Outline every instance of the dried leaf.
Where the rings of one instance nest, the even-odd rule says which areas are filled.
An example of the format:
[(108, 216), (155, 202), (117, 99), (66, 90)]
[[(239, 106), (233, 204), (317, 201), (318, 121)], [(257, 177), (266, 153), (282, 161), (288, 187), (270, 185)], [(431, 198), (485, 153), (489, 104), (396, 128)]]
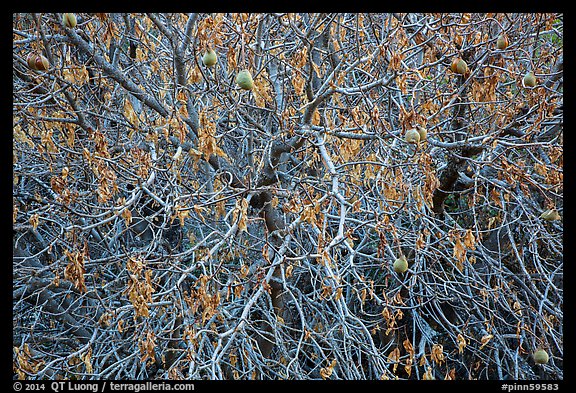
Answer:
[(431, 354), (431, 358), (433, 362), (441, 364), (445, 361), (445, 357), (443, 353), (443, 345), (439, 344), (434, 344), (432, 348)]
[(34, 230), (36, 230), (39, 223), (39, 215), (40, 214), (36, 213), (29, 218), (29, 222), (32, 226)]
[(407, 353), (408, 353), (410, 357), (411, 359), (414, 355), (415, 354), (414, 349), (411, 342), (407, 339), (406, 338), (403, 342), (403, 345)]
[(287, 278), (291, 277), (292, 275), (293, 269), (293, 265), (291, 264), (289, 264), (286, 268), (285, 274)]
[(140, 351), (141, 356), (140, 358), (141, 362), (145, 364), (148, 359), (154, 359), (155, 357), (156, 338), (153, 332), (148, 330), (144, 339), (140, 338), (138, 344)]
[(547, 210), (540, 215), (540, 218), (542, 218), (547, 221), (554, 221), (559, 220), (562, 218), (561, 217), (556, 209), (550, 209), (548, 210)]
[(463, 262), (465, 261), (466, 255), (466, 250), (460, 238), (456, 238), (453, 253), (453, 255), (457, 262), (456, 265), (459, 270), (462, 271), (463, 267)]
[(127, 227), (129, 227), (132, 221), (132, 214), (130, 210), (130, 209), (127, 208), (123, 210), (121, 215), (124, 219)]
[(80, 355), (80, 358), (85, 365), (86, 369), (86, 372), (90, 374), (93, 372), (93, 369), (91, 361), (92, 353), (92, 347), (90, 346), (86, 352), (82, 355)]
[(466, 348), (467, 342), (463, 335), (459, 333), (457, 337), (458, 351), (460, 354), (463, 353), (465, 346)]
[(434, 380), (435, 378), (433, 374), (432, 369), (431, 367), (428, 367), (426, 371), (423, 375), (422, 379), (425, 380)]
[(70, 252), (72, 251), (65, 250), (64, 253), (69, 258), (69, 262), (65, 269), (64, 274), (64, 278), (68, 280), (73, 283), (76, 288), (82, 293), (87, 290), (84, 280), (85, 269), (84, 264), (84, 253), (79, 251)]
[(238, 227), (240, 231), (247, 231), (247, 225), (248, 215), (247, 211), (248, 207), (248, 200), (245, 198), (240, 198), (236, 203), (233, 214), (233, 221), (238, 222)]
[(321, 377), (325, 380), (329, 378), (332, 375), (333, 371), (333, 370), (337, 363), (335, 358), (328, 367), (324, 367), (326, 368), (321, 368), (320, 373)]
[(489, 334), (482, 337), (481, 340), (482, 346), (481, 344), (480, 349), (483, 349), (489, 342), (494, 336), (491, 334)]
[(463, 238), (464, 242), (464, 246), (468, 249), (472, 249), (473, 251), (476, 247), (476, 244), (475, 246), (476, 241), (471, 229), (467, 229), (466, 233)]
[(124, 101), (123, 113), (126, 118), (134, 127), (138, 127), (139, 123), (139, 119), (138, 116), (135, 112), (129, 96), (127, 96)]
[(395, 349), (391, 351), (387, 358), (389, 362), (395, 363), (393, 365), (393, 373), (396, 373), (397, 368), (400, 357), (400, 351), (398, 347), (395, 348)]

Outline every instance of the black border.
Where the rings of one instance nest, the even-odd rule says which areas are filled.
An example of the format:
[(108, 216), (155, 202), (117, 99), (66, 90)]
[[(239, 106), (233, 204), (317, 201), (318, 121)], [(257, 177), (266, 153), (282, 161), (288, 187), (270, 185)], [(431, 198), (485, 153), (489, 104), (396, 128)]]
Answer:
[[(564, 16), (564, 50), (565, 61), (564, 88), (572, 98), (572, 70), (574, 66), (572, 47), (575, 31), (572, 26), (574, 13), (566, 13), (564, 3), (547, 1), (538, 3), (505, 1), (489, 3), (483, 1), (455, 2), (446, 1), (421, 4), (414, 2), (393, 3), (388, 1), (331, 2), (327, 10), (322, 8), (327, 5), (321, 1), (295, 2), (250, 1), (245, 3), (217, 0), (210, 0), (205, 2), (155, 3), (156, 7), (151, 4), (122, 4), (116, 1), (117, 10), (98, 2), (91, 4), (72, 4), (73, 12), (83, 7), (82, 12), (142, 10), (152, 11), (160, 5), (163, 12), (196, 10), (202, 12), (423, 12), (562, 12)], [(422, 387), (462, 392), (462, 388), (471, 387), (502, 392), (502, 384), (512, 384), (519, 389), (519, 385), (557, 384), (559, 392), (573, 384), (576, 369), (572, 347), (575, 329), (572, 320), (574, 309), (571, 302), (564, 309), (564, 380), (556, 381), (502, 381), (494, 380), (468, 381), (464, 380), (448, 381), (404, 381), (252, 381), (155, 381), (172, 385), (186, 382), (194, 384), (194, 392), (204, 392), (216, 389), (234, 389), (267, 390), (277, 385), (294, 389), (305, 387), (322, 389), (353, 388), (385, 389), (389, 386), (400, 387)], [(27, 3), (8, 4), (11, 12), (6, 14), (2, 44), (7, 46), (1, 53), (8, 53), (9, 37), (11, 38), (12, 14), (16, 12), (36, 11), (53, 12), (55, 3), (47, 1), (37, 5)], [(3, 334), (4, 349), (0, 357), (2, 377), (10, 388), (15, 391), (12, 368), (12, 334)], [(575, 99), (564, 100), (566, 129), (564, 145), (569, 147), (576, 131), (571, 125)], [(576, 277), (574, 271), (575, 259), (570, 257), (574, 253), (571, 247), (564, 247), (565, 272), (569, 278)], [(565, 158), (564, 172), (569, 186), (574, 178), (571, 173), (573, 163), (570, 150)], [(51, 381), (19, 381), (25, 389), (27, 385), (44, 386), (43, 392), (51, 392)], [(569, 202), (570, 198), (564, 198), (563, 224), (569, 223), (573, 208)], [(12, 315), (12, 308), (9, 304), (11, 281), (1, 287), (7, 292), (3, 306), (6, 310), (6, 315)], [(9, 162), (6, 166), (11, 165), (12, 157), (11, 141), (1, 145), (5, 150), (1, 157)], [(12, 223), (12, 208), (1, 209), (3, 216), (1, 221), (7, 225)], [(3, 279), (12, 278), (11, 261), (5, 261)], [(12, 206), (11, 191), (6, 190), (2, 194), (6, 200), (4, 206)], [(75, 383), (98, 384), (100, 393), (105, 381), (71, 381)], [(7, 84), (12, 84), (13, 72), (3, 72)], [(12, 124), (5, 104), (6, 127), (11, 130)], [(569, 284), (565, 289), (565, 302), (573, 292)], [(571, 233), (564, 228), (564, 240), (571, 240)], [(127, 384), (140, 384), (146, 381), (116, 381)], [(1, 182), (11, 189), (11, 177)], [(6, 140), (11, 133), (4, 129)], [(564, 188), (564, 192), (573, 190), (570, 186)], [(76, 389), (83, 392), (91, 391)]]

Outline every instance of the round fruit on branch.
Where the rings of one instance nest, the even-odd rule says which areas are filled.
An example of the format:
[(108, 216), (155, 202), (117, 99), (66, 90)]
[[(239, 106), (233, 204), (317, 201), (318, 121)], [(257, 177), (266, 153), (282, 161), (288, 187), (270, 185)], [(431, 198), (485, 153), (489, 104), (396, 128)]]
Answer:
[(243, 89), (244, 90), (252, 90), (254, 84), (253, 81), (251, 74), (247, 69), (240, 71), (237, 75), (235, 80), (239, 87)]
[(533, 354), (533, 356), (535, 363), (540, 364), (547, 364), (549, 360), (549, 356), (547, 352), (546, 351), (542, 349), (537, 349)]
[(74, 13), (63, 13), (62, 18), (62, 23), (65, 27), (69, 28), (73, 28), (77, 26), (77, 21), (76, 17)]
[(416, 128), (419, 134), (420, 139), (418, 140), (423, 141), (427, 139), (427, 129), (423, 127), (418, 125)]
[(39, 55), (34, 53), (30, 53), (27, 58), (27, 63), (30, 69), (40, 71), (45, 71), (49, 69), (50, 64), (47, 58), (42, 55)]
[(217, 60), (217, 56), (214, 50), (210, 49), (205, 52), (205, 53), (202, 58), (202, 61), (205, 66), (210, 67), (214, 66), (216, 64)]
[(405, 256), (401, 255), (393, 264), (393, 270), (397, 273), (405, 273), (408, 269), (408, 263)]
[(36, 60), (37, 54), (33, 53), (28, 54), (28, 55), (26, 60), (29, 68), (33, 70), (36, 70)]
[(507, 36), (504, 33), (500, 35), (497, 40), (496, 47), (501, 50), (503, 50), (507, 48), (509, 44)]
[(450, 68), (453, 72), (462, 75), (468, 74), (467, 73), (469, 69), (467, 64), (463, 59), (459, 58), (455, 58), (452, 62)]
[(405, 140), (407, 143), (416, 144), (420, 141), (420, 132), (415, 129), (409, 129), (411, 130), (407, 130), (405, 136)]
[(535, 76), (533, 72), (529, 71), (530, 72), (527, 72), (523, 79), (523, 83), (524, 87), (534, 87), (536, 84), (536, 80)]

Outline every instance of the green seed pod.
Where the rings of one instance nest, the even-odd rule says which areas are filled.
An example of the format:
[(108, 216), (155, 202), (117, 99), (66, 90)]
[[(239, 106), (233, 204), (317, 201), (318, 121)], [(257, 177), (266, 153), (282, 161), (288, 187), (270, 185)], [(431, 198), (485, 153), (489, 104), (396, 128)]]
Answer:
[(203, 55), (202, 60), (203, 64), (208, 67), (211, 67), (215, 65), (217, 61), (217, 57), (215, 52), (211, 49), (210, 49)]
[(73, 28), (77, 25), (77, 21), (76, 17), (74, 13), (64, 13), (62, 16), (62, 22), (65, 27), (69, 28)]
[(534, 352), (533, 356), (535, 363), (540, 364), (544, 364), (548, 363), (549, 359), (549, 356), (546, 351), (542, 349), (539, 349)]
[(533, 73), (533, 72), (530, 71), (525, 75), (523, 79), (523, 83), (525, 87), (534, 87), (536, 84), (536, 79)]
[(393, 264), (393, 270), (397, 273), (405, 273), (408, 269), (408, 263), (405, 256), (401, 255)]
[(252, 77), (249, 71), (247, 70), (242, 70), (237, 74), (236, 79), (236, 83), (244, 90), (252, 90), (254, 84), (253, 81)]
[(411, 130), (407, 130), (405, 136), (405, 140), (407, 143), (416, 144), (420, 141), (420, 133), (415, 129), (409, 129)]

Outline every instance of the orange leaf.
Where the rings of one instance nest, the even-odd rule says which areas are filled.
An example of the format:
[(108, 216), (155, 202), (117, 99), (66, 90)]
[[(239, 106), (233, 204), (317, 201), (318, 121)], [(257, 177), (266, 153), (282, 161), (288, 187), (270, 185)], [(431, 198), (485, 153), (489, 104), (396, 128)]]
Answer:
[(468, 229), (463, 239), (464, 239), (464, 246), (468, 249), (475, 249), (476, 247), (475, 245), (476, 241), (471, 229)]
[(434, 362), (441, 364), (445, 359), (443, 352), (443, 345), (439, 344), (434, 344), (432, 348), (431, 357)]
[(392, 362), (394, 363), (393, 368), (393, 372), (395, 373), (397, 368), (400, 357), (400, 351), (398, 347), (397, 347), (393, 350), (392, 350), (388, 356), (388, 361)]

